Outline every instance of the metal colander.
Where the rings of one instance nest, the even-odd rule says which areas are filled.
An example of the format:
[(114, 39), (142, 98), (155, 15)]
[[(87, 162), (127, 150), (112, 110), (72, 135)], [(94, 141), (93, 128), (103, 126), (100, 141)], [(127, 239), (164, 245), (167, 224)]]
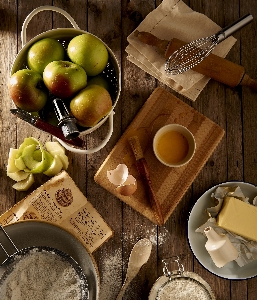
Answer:
[(19, 250), (9, 236), (2, 226), (0, 226), (0, 230), (2, 230), (14, 248), (16, 252), (10, 256), (3, 246), (0, 241), (0, 246), (5, 253), (7, 257), (4, 261), (0, 266), (0, 293), (3, 292), (3, 287), (5, 282), (15, 269), (15, 266), (24, 259), (30, 255), (41, 253), (51, 254), (52, 255), (56, 255), (63, 261), (67, 263), (72, 267), (79, 279), (79, 285), (81, 293), (79, 300), (89, 300), (89, 289), (87, 279), (82, 269), (76, 261), (72, 257), (65, 253), (60, 250), (51, 247), (45, 246), (35, 246), (24, 248)]
[[(58, 7), (46, 5), (47, 6), (41, 6), (33, 10), (26, 18), (22, 26), (21, 36), (22, 44), (22, 48), (16, 57), (11, 70), (11, 75), (19, 70), (27, 67), (27, 53), (30, 47), (36, 42), (44, 38), (52, 38), (57, 40), (63, 44), (65, 49), (67, 46), (67, 42), (76, 36), (87, 33), (100, 40), (105, 46), (109, 55), (109, 60), (105, 70), (101, 73), (107, 80), (110, 85), (110, 90), (109, 92), (112, 99), (112, 107), (111, 111), (94, 126), (87, 128), (82, 128), (78, 126), (79, 133), (81, 137), (89, 134), (96, 130), (108, 121), (109, 129), (104, 139), (98, 142), (99, 144), (93, 148), (87, 149), (86, 147), (80, 148), (72, 146), (59, 139), (57, 140), (68, 150), (82, 154), (90, 154), (98, 151), (104, 147), (110, 139), (113, 132), (113, 121), (114, 109), (119, 99), (121, 88), (121, 74), (119, 64), (117, 59), (110, 47), (99, 38), (91, 33), (80, 29), (79, 27), (72, 17), (64, 10)], [(53, 11), (61, 14), (66, 17), (73, 27), (74, 28), (61, 28), (49, 30), (36, 36), (27, 42), (27, 26), (33, 17), (40, 12), (46, 11), (48, 10)]]

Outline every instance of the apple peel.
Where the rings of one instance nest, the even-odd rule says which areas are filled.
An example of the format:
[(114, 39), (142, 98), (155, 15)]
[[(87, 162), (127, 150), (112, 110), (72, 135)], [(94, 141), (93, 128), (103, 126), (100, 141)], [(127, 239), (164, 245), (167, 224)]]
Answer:
[(42, 145), (36, 138), (30, 137), (25, 139), (18, 149), (10, 148), (8, 157), (8, 161), (6, 170), (7, 172), (7, 176), (17, 182), (12, 187), (18, 191), (27, 191), (34, 182), (34, 178), (33, 174), (42, 173), (48, 176), (54, 176), (58, 174), (62, 169), (67, 170), (69, 163), (68, 158), (65, 153), (65, 149), (57, 142), (46, 142), (45, 145), (46, 151)]
[(137, 182), (135, 178), (131, 175), (129, 174), (128, 167), (124, 164), (119, 164), (115, 169), (107, 171), (107, 177), (108, 179), (112, 184), (117, 186), (115, 189), (118, 194), (125, 196), (130, 196), (136, 191), (137, 187)]
[(21, 181), (15, 183), (12, 187), (18, 191), (26, 191), (31, 187), (34, 182), (34, 177), (32, 173), (30, 173), (28, 177), (28, 178), (25, 179)]

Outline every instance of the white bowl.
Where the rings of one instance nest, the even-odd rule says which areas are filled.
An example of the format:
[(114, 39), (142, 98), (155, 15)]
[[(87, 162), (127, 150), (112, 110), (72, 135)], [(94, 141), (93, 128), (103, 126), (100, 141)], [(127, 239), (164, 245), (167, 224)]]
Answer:
[[(153, 150), (157, 159), (163, 164), (170, 167), (180, 167), (188, 163), (192, 158), (195, 152), (196, 146), (195, 140), (193, 134), (185, 127), (179, 124), (169, 124), (160, 128), (155, 135), (153, 141)], [(164, 134), (170, 131), (175, 131), (182, 134), (187, 140), (188, 142), (188, 146), (189, 146), (187, 154), (182, 160), (178, 162), (170, 163), (168, 162), (163, 160), (160, 156), (157, 149), (157, 145), (160, 138)]]

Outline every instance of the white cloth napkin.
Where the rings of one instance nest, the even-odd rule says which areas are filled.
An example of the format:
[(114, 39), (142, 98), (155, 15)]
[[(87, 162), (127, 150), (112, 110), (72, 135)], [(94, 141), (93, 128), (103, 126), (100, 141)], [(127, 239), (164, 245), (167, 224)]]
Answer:
[[(154, 10), (146, 16), (146, 17), (135, 30), (149, 32), (161, 39), (170, 41), (173, 38), (177, 38), (183, 41), (188, 42), (203, 37), (207, 37), (219, 31), (222, 28), (204, 15), (194, 11), (190, 8), (181, 0), (163, 0), (163, 2)], [(127, 38), (129, 44), (125, 50), (128, 54), (127, 59), (177, 92), (194, 101), (198, 96), (208, 82), (210, 78), (191, 70), (179, 75), (169, 75), (165, 73), (164, 66), (166, 61), (164, 57), (159, 54), (154, 47), (145, 44), (139, 41), (133, 31)], [(224, 58), (236, 41), (234, 37), (230, 37), (215, 47), (215, 49), (211, 52)]]

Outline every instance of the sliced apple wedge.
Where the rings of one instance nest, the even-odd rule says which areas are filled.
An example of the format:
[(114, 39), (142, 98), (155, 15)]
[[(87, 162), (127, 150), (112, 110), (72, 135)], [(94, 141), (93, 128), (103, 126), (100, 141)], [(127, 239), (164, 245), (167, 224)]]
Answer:
[(63, 165), (63, 169), (66, 170), (68, 169), (69, 164), (68, 157), (60, 151), (58, 150), (53, 150), (55, 151), (51, 151), (51, 155), (55, 156), (55, 155), (59, 156), (59, 157), (61, 160)]
[(40, 161), (35, 160), (33, 157), (33, 155), (36, 149), (36, 145), (32, 144), (30, 145), (29, 145), (24, 148), (21, 156), (26, 166), (26, 167), (30, 169), (31, 173), (42, 173), (48, 169), (52, 163), (53, 159), (53, 156), (45, 150), (41, 149), (42, 155), (42, 160)]
[(20, 146), (18, 150), (19, 150), (19, 154), (18, 154), (17, 158), (21, 155), (24, 149), (25, 148), (30, 145), (40, 146), (40, 144), (38, 140), (32, 137), (28, 137), (30, 138), (25, 138), (23, 142)]
[(36, 149), (33, 154), (33, 159), (39, 162), (42, 161), (42, 153), (41, 149)]
[(65, 153), (65, 148), (62, 146), (57, 142), (54, 142), (48, 141), (45, 143), (45, 147), (47, 151), (51, 153), (53, 151), (57, 151), (61, 153), (61, 151), (64, 155)]
[(21, 181), (15, 183), (12, 187), (18, 191), (27, 191), (31, 186), (34, 182), (34, 178), (33, 174), (30, 173), (27, 179), (25, 179)]
[(18, 172), (20, 169), (19, 170), (15, 164), (15, 160), (17, 156), (19, 151), (17, 150), (19, 149), (10, 148), (9, 153), (7, 167), (7, 173), (11, 173)]
[(63, 169), (66, 170), (68, 169), (69, 164), (68, 157), (64, 154), (61, 153), (57, 154), (61, 160), (63, 165)]
[(25, 170), (26, 168), (26, 166), (21, 156), (17, 158), (16, 158), (14, 162), (16, 167), (20, 170)]
[(16, 182), (12, 187), (18, 191), (24, 191), (28, 190), (30, 186), (34, 183), (34, 174), (39, 173), (43, 173), (48, 176), (54, 176), (58, 174), (62, 169), (67, 170), (69, 163), (68, 158), (65, 153), (65, 148), (57, 142), (46, 142), (44, 149), (42, 144), (36, 139), (32, 137), (28, 137), (30, 138), (25, 138), (23, 142), (18, 149), (10, 148), (8, 159), (7, 168), (7, 176), (16, 181)]
[(59, 156), (58, 155), (54, 155), (54, 158), (52, 163), (48, 169), (44, 172), (44, 174), (51, 177), (51, 176), (55, 176), (56, 175), (62, 170), (63, 166), (63, 164)]
[(16, 172), (7, 172), (7, 176), (16, 181), (17, 182), (27, 179), (30, 174), (30, 173), (20, 170)]

